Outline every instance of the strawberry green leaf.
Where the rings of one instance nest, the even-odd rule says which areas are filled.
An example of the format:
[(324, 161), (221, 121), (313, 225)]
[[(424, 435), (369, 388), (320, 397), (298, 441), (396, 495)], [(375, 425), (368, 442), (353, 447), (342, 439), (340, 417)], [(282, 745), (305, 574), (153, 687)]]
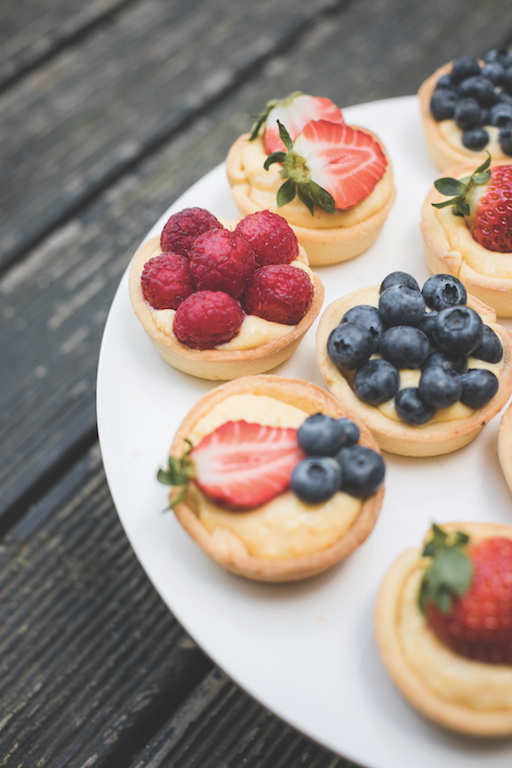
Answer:
[(314, 216), (314, 202), (309, 193), (309, 184), (298, 184), (298, 195), (300, 200), (308, 209), (311, 215)]
[(463, 531), (448, 535), (438, 526), (434, 525), (432, 531), (432, 539), (428, 542), (423, 551), (423, 556), (432, 558), (431, 564), (426, 568), (421, 584), (419, 596), (419, 607), (424, 612), (426, 604), (430, 600), (435, 602), (443, 613), (447, 614), (451, 610), (452, 599), (463, 595), (471, 584), (473, 569), (471, 561), (462, 549), (469, 541), (469, 537)]
[(457, 205), (464, 202), (464, 197), (462, 196), (458, 196), (447, 200), (443, 201), (439, 203), (433, 203), (432, 206), (440, 209), (446, 207), (450, 205)]
[(481, 185), (487, 183), (491, 176), (491, 171), (490, 169), (486, 171), (481, 173), (475, 173), (472, 178), (473, 182), (477, 185)]
[(287, 130), (283, 124), (278, 120), (277, 121), (279, 128), (279, 133), (281, 140), (285, 146), (289, 152), (293, 147), (293, 142)]
[(288, 179), (279, 189), (277, 193), (277, 203), (278, 207), (282, 207), (290, 202), (294, 199), (296, 192), (296, 184), (292, 179)]
[(491, 154), (487, 151), (489, 150), (485, 150), (487, 154), (487, 158), (479, 167), (475, 169), (473, 175), (482, 173), (484, 171), (489, 168), (491, 161)]
[(330, 193), (315, 182), (310, 180), (308, 187), (309, 193), (314, 203), (323, 210), (329, 213), (334, 213), (336, 208), (334, 199)]
[(274, 163), (278, 162), (283, 164), (286, 154), (287, 153), (280, 151), (273, 153), (267, 157), (264, 163), (264, 169), (268, 171), (270, 166)]
[(196, 476), (194, 464), (189, 455), (193, 447), (190, 441), (186, 440), (188, 447), (184, 454), (179, 458), (170, 455), (168, 461), (168, 466), (167, 470), (159, 470), (157, 474), (157, 480), (163, 484), (171, 486), (184, 486), (186, 491), (187, 483)]
[(466, 191), (466, 184), (465, 184), (457, 179), (448, 177), (444, 177), (436, 180), (434, 183), (436, 190), (442, 194), (448, 196), (464, 195)]
[(271, 110), (279, 103), (275, 100), (268, 102), (264, 110), (258, 115), (253, 118), (257, 120), (253, 127), (248, 141), (254, 141), (257, 137), (262, 126), (266, 121)]

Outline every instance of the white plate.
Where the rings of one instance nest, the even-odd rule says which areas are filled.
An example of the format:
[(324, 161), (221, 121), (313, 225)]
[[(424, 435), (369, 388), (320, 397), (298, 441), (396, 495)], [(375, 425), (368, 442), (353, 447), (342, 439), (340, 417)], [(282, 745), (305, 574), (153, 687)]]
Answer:
[[(98, 422), (103, 460), (115, 505), (136, 554), (159, 593), (186, 630), (221, 668), (259, 701), (300, 730), (341, 755), (371, 768), (482, 768), (511, 768), (512, 741), (482, 742), (447, 733), (418, 716), (397, 693), (380, 662), (373, 639), (372, 614), (377, 587), (389, 565), (404, 548), (418, 545), (432, 521), (483, 520), (512, 524), (511, 502), (496, 456), (497, 417), (471, 445), (451, 455), (428, 459), (407, 459), (387, 455), (387, 491), (380, 518), (369, 540), (344, 563), (317, 578), (289, 586), (259, 585), (231, 575), (210, 561), (179, 526), (172, 513), (162, 514), (168, 491), (155, 480), (158, 467), (164, 466), (173, 435), (184, 415), (215, 384), (183, 374), (165, 364), (157, 355), (130, 307), (126, 273), (115, 296), (103, 337), (98, 376)], [(410, 271), (422, 283), (428, 276), (419, 229), (421, 203), (436, 174), (425, 150), (416, 97), (403, 97), (346, 108), (345, 120), (371, 128), (381, 137), (393, 161), (398, 192), (396, 203), (375, 246), (364, 255), (343, 265), (317, 269), (326, 289), (326, 304), (361, 286), (378, 283), (395, 269)], [(188, 206), (203, 206), (217, 215), (235, 218), (223, 164), (206, 175), (172, 205), (147, 236), (158, 233), (171, 213)], [(279, 375), (303, 378), (324, 385), (315, 361), (313, 326), (292, 358), (276, 370)]]

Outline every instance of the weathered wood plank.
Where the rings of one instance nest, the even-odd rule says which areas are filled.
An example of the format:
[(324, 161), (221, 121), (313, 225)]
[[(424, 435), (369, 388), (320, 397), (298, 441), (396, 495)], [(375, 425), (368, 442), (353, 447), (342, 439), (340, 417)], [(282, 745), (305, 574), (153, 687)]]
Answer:
[(35, 506), (0, 546), (0, 672), (2, 679), (0, 695), (0, 751), (5, 763), (10, 756), (16, 765), (56, 765), (81, 766), (95, 755), (95, 766), (120, 765), (129, 761), (144, 745), (148, 734), (152, 734), (211, 669), (211, 663), (177, 624), (145, 576), (128, 543), (112, 505), (101, 466), (98, 447), (93, 449)]
[(258, 3), (242, 4), (224, 0), (174, 0), (144, 0), (116, 17), (116, 21), (45, 64), (0, 100), (0, 177), (0, 266), (21, 253), (107, 183), (127, 169), (134, 160), (165, 139), (208, 104), (230, 89), (271, 53), (282, 49), (324, 9), (344, 2), (339, 0), (262, 0)]
[(107, 22), (114, 11), (134, 0), (96, 0), (86, 3), (81, 0), (20, 0), (16, 3), (4, 2), (0, 4), (0, 49), (2, 53), (0, 64), (0, 89), (4, 88), (59, 50), (75, 41), (79, 36), (89, 33), (97, 24)]
[(243, 765), (252, 768), (291, 768), (297, 766), (306, 766), (310, 768), (349, 768), (355, 765), (312, 742), (259, 705), (224, 676), (219, 670), (214, 669), (152, 739), (129, 768), (168, 768), (182, 766), (189, 768), (238, 768)]
[[(0, 516), (12, 509), (61, 461), (67, 462), (78, 442), (92, 439), (94, 424), (94, 389), (99, 342), (107, 310), (120, 275), (139, 241), (166, 206), (195, 180), (224, 158), (231, 141), (250, 123), (244, 115), (254, 114), (267, 98), (283, 95), (301, 86), (312, 92), (329, 94), (341, 104), (415, 90), (422, 76), (446, 58), (446, 24), (452, 17), (452, 5), (432, 0), (429, 25), (423, 4), (412, 4), (403, 0), (381, 0), (377, 23), (374, 2), (364, 0), (312, 27), (295, 48), (271, 61), (262, 72), (202, 115), (196, 122), (100, 196), (78, 216), (52, 236), (1, 279), (2, 313), (0, 328), (0, 352), (3, 369), (0, 386)], [(466, 3), (453, 53), (463, 53), (478, 24), (482, 51), (498, 42), (492, 23), (500, 5), (492, 0), (486, 6), (486, 24), (482, 21), (479, 3)], [(384, 30), (392, 44), (384, 50), (377, 42), (376, 28)], [(387, 74), (382, 84), (363, 74), (379, 70), (383, 66)], [(342, 80), (332, 69), (326, 77), (326, 62), (333, 61), (344, 76)], [(417, 37), (422, 44), (411, 53), (410, 42)]]

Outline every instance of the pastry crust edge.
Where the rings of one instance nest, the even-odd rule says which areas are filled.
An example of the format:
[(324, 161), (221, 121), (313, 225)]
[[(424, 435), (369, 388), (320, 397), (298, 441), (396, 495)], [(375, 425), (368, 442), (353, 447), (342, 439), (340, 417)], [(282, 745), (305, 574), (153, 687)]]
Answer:
[[(396, 195), (396, 190), (393, 183), (391, 194), (382, 208), (364, 221), (352, 226), (327, 229), (315, 229), (298, 226), (288, 222), (295, 233), (299, 242), (306, 249), (311, 267), (340, 263), (359, 256), (373, 245), (393, 205)], [(248, 133), (240, 136), (231, 147), (226, 158), (226, 169), (233, 199), (240, 213), (244, 216), (262, 209), (253, 202), (247, 193), (247, 183), (241, 160), (242, 156), (241, 149), (249, 137)], [(352, 128), (365, 132), (378, 142), (385, 156), (392, 175), (392, 167), (390, 159), (380, 139), (368, 129), (353, 125)], [(276, 206), (269, 209), (286, 218), (285, 207), (280, 208)]]
[(359, 417), (370, 429), (382, 449), (398, 455), (424, 457), (449, 453), (470, 443), (506, 403), (512, 391), (512, 333), (503, 327), (494, 324), (495, 312), (477, 299), (468, 295), (468, 305), (479, 313), (485, 322), (498, 331), (503, 343), (505, 360), (503, 369), (499, 379), (500, 386), (495, 396), (483, 407), (475, 410), (471, 416), (461, 419), (435, 423), (422, 427), (415, 427), (391, 420), (382, 414), (378, 409), (359, 400), (342, 374), (327, 355), (327, 340), (330, 333), (337, 325), (346, 311), (357, 304), (364, 304), (369, 292), (378, 290), (378, 286), (371, 286), (356, 291), (335, 301), (326, 308), (320, 319), (316, 338), (318, 364), (329, 389), (338, 400)]
[(290, 331), (257, 347), (244, 350), (201, 350), (191, 349), (159, 330), (155, 323), (149, 306), (143, 297), (140, 279), (144, 265), (154, 253), (159, 241), (158, 235), (145, 242), (134, 255), (129, 276), (129, 294), (133, 309), (158, 354), (170, 365), (184, 372), (200, 378), (215, 380), (228, 380), (243, 376), (259, 374), (274, 368), (290, 357), (318, 315), (323, 305), (324, 295), (323, 284), (315, 273), (310, 274), (314, 289), (313, 301), (308, 311), (298, 324), (290, 327)]
[(498, 457), (501, 468), (510, 492), (512, 493), (512, 404), (508, 406), (501, 419), (498, 435)]
[[(409, 549), (402, 553), (391, 566), (381, 584), (375, 606), (375, 634), (377, 646), (384, 664), (394, 683), (407, 701), (424, 715), (443, 726), (459, 732), (481, 737), (498, 737), (512, 734), (512, 710), (490, 711), (474, 710), (444, 699), (434, 692), (407, 661), (402, 649), (398, 630), (397, 615), (404, 585), (413, 565), (421, 558), (421, 549)], [(512, 537), (512, 528), (505, 525), (486, 523), (450, 523), (441, 525), (447, 531), (461, 530), (480, 535)]]
[[(374, 527), (380, 511), (384, 494), (384, 483), (370, 498), (364, 499), (359, 513), (347, 531), (332, 545), (316, 552), (291, 558), (275, 559), (251, 556), (240, 538), (233, 532), (220, 526), (210, 533), (185, 501), (178, 504), (173, 511), (183, 527), (206, 554), (229, 571), (256, 581), (273, 582), (286, 582), (297, 581), (321, 573), (349, 555), (364, 542)], [(314, 384), (300, 380), (265, 375), (238, 379), (217, 387), (201, 399), (189, 412), (181, 424), (174, 438), (170, 452), (173, 456), (180, 456), (186, 448), (185, 440), (195, 424), (208, 413), (210, 409), (230, 396), (245, 394), (267, 395), (300, 408), (310, 414), (321, 411), (336, 418), (349, 417), (357, 423), (361, 431), (360, 443), (380, 453), (377, 443), (370, 432), (359, 419), (340, 404), (327, 392)]]

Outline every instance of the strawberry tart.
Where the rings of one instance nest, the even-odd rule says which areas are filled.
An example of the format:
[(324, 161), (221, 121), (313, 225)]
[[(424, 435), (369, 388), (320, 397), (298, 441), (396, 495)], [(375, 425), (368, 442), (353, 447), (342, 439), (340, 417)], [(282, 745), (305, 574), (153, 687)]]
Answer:
[(159, 471), (158, 480), (171, 487), (169, 498), (178, 520), (199, 546), (218, 563), (229, 570), (254, 580), (275, 582), (294, 581), (322, 572), (350, 554), (366, 539), (375, 524), (383, 499), (384, 463), (371, 433), (324, 390), (308, 382), (269, 376), (257, 376), (238, 379), (214, 389), (195, 405), (182, 422), (173, 440), (167, 469)]
[(450, 523), (441, 527), (434, 525), (422, 549), (406, 550), (394, 563), (383, 581), (376, 603), (375, 622), (376, 639), (383, 662), (397, 687), (407, 700), (424, 715), (447, 728), (480, 737), (512, 735), (512, 527), (483, 523)]
[(307, 252), (311, 266), (333, 264), (351, 259), (367, 250), (375, 241), (393, 204), (395, 192), (390, 161), (380, 140), (369, 130), (345, 124), (341, 111), (330, 99), (295, 93), (283, 100), (269, 102), (250, 133), (240, 136), (228, 153), (226, 164), (232, 196), (239, 211), (243, 216), (264, 209), (278, 211), (287, 220)]
[(418, 94), (428, 150), (434, 163), (441, 171), (460, 163), (483, 160), (487, 150), (494, 160), (504, 160), (512, 157), (512, 53), (506, 49), (495, 49), (487, 53), (483, 60), (467, 57), (460, 58), (441, 67), (421, 85)]
[(500, 317), (512, 317), (512, 162), (490, 162), (490, 155), (485, 162), (475, 169), (472, 165), (462, 165), (449, 169), (448, 176), (437, 180), (428, 195), (422, 209), (421, 231), (424, 240), (427, 265), (432, 273), (446, 272), (458, 277), (472, 294), (494, 308)]
[(318, 314), (323, 303), (323, 288), (321, 280), (309, 270), (307, 256), (290, 227), (283, 218), (269, 211), (262, 211), (237, 222), (221, 222), (205, 209), (191, 207), (171, 216), (160, 235), (143, 244), (134, 256), (129, 277), (129, 291), (133, 308), (156, 350), (167, 363), (187, 373), (206, 379), (227, 379), (264, 372), (278, 365), (291, 355)]
[(421, 289), (413, 276), (403, 272), (393, 272), (380, 285), (360, 289), (333, 302), (322, 315), (317, 332), (317, 360), (328, 387), (340, 402), (367, 424), (383, 449), (400, 455), (431, 456), (451, 452), (469, 443), (506, 403), (512, 391), (512, 333), (495, 323), (495, 311), (467, 294), (463, 284), (453, 276), (440, 274), (431, 276)]

